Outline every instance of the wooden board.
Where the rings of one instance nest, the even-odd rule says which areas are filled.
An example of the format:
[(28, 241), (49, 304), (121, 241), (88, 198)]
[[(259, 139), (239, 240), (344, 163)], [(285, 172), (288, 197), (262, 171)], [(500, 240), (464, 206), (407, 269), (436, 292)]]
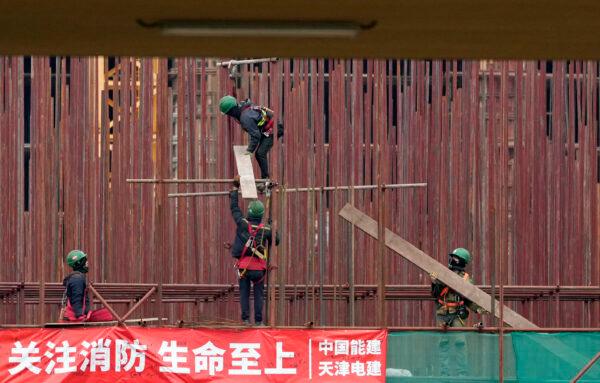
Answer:
[[(434, 272), (438, 274), (438, 279), (468, 299), (491, 312), (491, 297), (480, 289), (464, 280), (445, 266), (429, 256), (396, 234), (385, 228), (385, 242), (386, 246), (428, 273)], [(532, 337), (532, 341), (536, 343), (570, 365), (578, 369), (585, 365), (589, 359), (561, 341), (554, 339), (538, 340)], [(377, 222), (351, 205), (347, 203), (338, 214), (377, 240), (378, 237), (378, 227)], [(515, 328), (523, 329), (539, 327), (509, 308), (504, 305), (504, 322)], [(494, 300), (496, 306), (495, 313), (499, 315), (500, 303)]]
[(233, 147), (239, 176), (240, 176), (240, 186), (242, 198), (253, 199), (257, 199), (258, 197), (251, 159), (252, 156), (246, 154), (246, 146), (239, 146), (237, 145)]
[[(394, 233), (386, 229), (385, 232), (385, 242), (386, 246), (428, 273), (436, 272), (438, 279), (455, 291), (491, 313), (491, 296), (472, 284), (465, 281), (446, 266), (437, 261)], [(377, 239), (378, 235), (377, 222), (348, 203), (338, 214), (371, 236)], [(504, 308), (504, 322), (513, 327), (520, 328), (537, 328), (537, 326), (506, 306)], [(499, 317), (499, 311), (500, 303), (495, 299), (495, 314)]]
[[(427, 273), (437, 272), (438, 279), (468, 299), (491, 312), (491, 297), (476, 286), (465, 281), (447, 267), (429, 256), (398, 235), (385, 228), (385, 245)], [(533, 342), (555, 355), (564, 362), (578, 369), (582, 367), (588, 362), (588, 358), (559, 340), (551, 339), (539, 340), (539, 338), (532, 338)], [(377, 222), (350, 204), (346, 204), (339, 213), (342, 217), (377, 240)], [(504, 322), (515, 328), (530, 329), (539, 327), (504, 305)], [(500, 303), (494, 299), (496, 307), (495, 316), (499, 315)]]

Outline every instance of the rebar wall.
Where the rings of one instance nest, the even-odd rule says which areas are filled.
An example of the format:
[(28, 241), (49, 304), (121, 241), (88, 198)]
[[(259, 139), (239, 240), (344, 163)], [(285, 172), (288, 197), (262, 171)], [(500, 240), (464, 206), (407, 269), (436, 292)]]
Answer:
[[(234, 238), (227, 197), (168, 198), (168, 193), (227, 190), (225, 185), (127, 183), (127, 178), (231, 178), (235, 173), (232, 145), (247, 142), (239, 127), (218, 114), (218, 99), (227, 92), (271, 107), (285, 126), (285, 136), (271, 151), (272, 176), (282, 185), (274, 195), (273, 218), (283, 243), (273, 252), (269, 294), (277, 297), (267, 309), (279, 325), (359, 325), (418, 326), (433, 325), (433, 303), (426, 299), (429, 276), (385, 248), (382, 258), (376, 242), (338, 217), (337, 212), (349, 201), (424, 251), (445, 263), (449, 251), (461, 245), (473, 253), (472, 273), (477, 284), (492, 285), (491, 293), (499, 295), (501, 285), (512, 291), (535, 291), (527, 286), (552, 286), (544, 300), (536, 292), (512, 299), (511, 306), (539, 326), (594, 327), (600, 314), (599, 289), (566, 302), (559, 286), (596, 287), (600, 284), (598, 154), (598, 64), (594, 62), (519, 62), (328, 60), (307, 59), (243, 65), (229, 70), (207, 59), (17, 58), (0, 58), (0, 174), (1, 318), (3, 323), (37, 323), (57, 318), (59, 288), (56, 284), (68, 271), (62, 260), (68, 251), (78, 247), (89, 253), (92, 282), (131, 283), (115, 294), (116, 307), (130, 305), (146, 291), (133, 284), (158, 283), (158, 298), (142, 305), (141, 315), (165, 316), (190, 322), (238, 320), (237, 278), (225, 243)], [(343, 185), (380, 185), (375, 190), (340, 190), (285, 193), (287, 188)], [(399, 285), (421, 285), (413, 300), (394, 298)], [(383, 184), (427, 182), (427, 188), (385, 189)], [(384, 290), (386, 300), (376, 298)]]

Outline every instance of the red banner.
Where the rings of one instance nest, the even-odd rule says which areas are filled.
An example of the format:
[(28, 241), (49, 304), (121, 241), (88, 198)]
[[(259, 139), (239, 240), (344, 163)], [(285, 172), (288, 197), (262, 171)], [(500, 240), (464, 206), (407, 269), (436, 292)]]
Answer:
[(387, 332), (383, 330), (226, 330), (128, 327), (99, 327), (71, 329), (17, 329), (0, 331), (0, 382), (249, 382), (384, 382)]

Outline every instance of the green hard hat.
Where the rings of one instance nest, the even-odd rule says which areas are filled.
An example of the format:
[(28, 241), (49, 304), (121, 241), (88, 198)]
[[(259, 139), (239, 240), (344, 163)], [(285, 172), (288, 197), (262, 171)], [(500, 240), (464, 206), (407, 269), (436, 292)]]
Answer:
[(471, 259), (471, 256), (468, 250), (464, 248), (455, 248), (450, 255), (458, 256), (457, 257), (465, 261), (466, 264), (470, 263)]
[(86, 260), (87, 256), (83, 251), (79, 250), (73, 250), (68, 253), (67, 258), (67, 263), (69, 266), (73, 268), (76, 264), (82, 260)]
[(254, 200), (249, 204), (248, 211), (248, 217), (251, 218), (258, 218), (258, 219), (262, 218), (265, 209), (263, 204), (262, 202), (258, 200)]
[(232, 96), (228, 95), (221, 98), (219, 104), (220, 111), (225, 114), (231, 110), (231, 109), (237, 105), (237, 100)]

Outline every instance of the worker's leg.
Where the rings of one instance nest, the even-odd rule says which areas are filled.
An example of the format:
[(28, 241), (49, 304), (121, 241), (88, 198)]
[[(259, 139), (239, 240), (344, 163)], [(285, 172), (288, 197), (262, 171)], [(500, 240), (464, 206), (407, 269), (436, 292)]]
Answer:
[(261, 323), (263, 319), (262, 310), (263, 310), (264, 294), (264, 271), (252, 271), (252, 276), (254, 299), (254, 315), (255, 323)]
[(250, 280), (247, 274), (249, 272), (247, 271), (243, 278), (239, 279), (240, 298), (241, 310), (241, 317), (242, 321), (249, 321), (249, 306), (250, 284)]
[(273, 135), (267, 137), (263, 135), (257, 148), (255, 153), (256, 159), (259, 165), (261, 172), (261, 179), (269, 179), (269, 172), (268, 153), (273, 145)]
[[(450, 338), (451, 334), (444, 333), (440, 337), (438, 343), (438, 348), (440, 367), (440, 376), (450, 376)], [(448, 317), (447, 315), (437, 315), (436, 317), (437, 327), (443, 327), (447, 323)]]
[[(456, 371), (458, 376), (467, 376), (468, 374), (467, 347), (466, 349), (466, 338), (464, 333), (455, 333), (453, 339), (455, 352), (456, 362)], [(453, 322), (452, 327), (465, 327), (465, 321), (457, 317)]]

